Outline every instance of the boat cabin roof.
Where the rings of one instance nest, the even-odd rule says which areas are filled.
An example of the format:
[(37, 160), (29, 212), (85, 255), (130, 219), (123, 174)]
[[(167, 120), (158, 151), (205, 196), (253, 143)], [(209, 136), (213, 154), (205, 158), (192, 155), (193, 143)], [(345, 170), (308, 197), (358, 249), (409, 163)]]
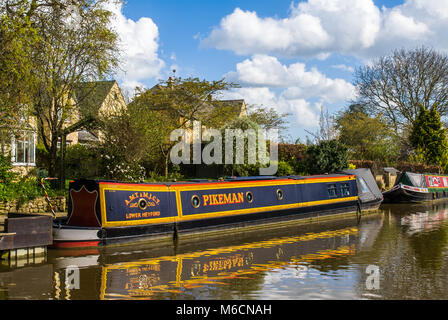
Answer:
[(323, 178), (340, 177), (350, 175), (346, 173), (336, 173), (332, 174), (327, 174), (307, 176), (292, 175), (288, 176), (279, 176), (281, 177), (273, 176), (260, 176), (238, 177), (228, 177), (217, 179), (192, 179), (179, 181), (153, 182), (129, 182), (113, 180), (100, 180), (80, 179), (75, 180), (77, 181), (84, 180), (88, 180), (93, 181), (96, 183), (104, 182), (113, 183), (126, 183), (158, 185), (173, 185), (189, 183), (201, 183), (226, 182), (249, 181), (277, 180), (293, 179), (294, 180), (302, 180)]

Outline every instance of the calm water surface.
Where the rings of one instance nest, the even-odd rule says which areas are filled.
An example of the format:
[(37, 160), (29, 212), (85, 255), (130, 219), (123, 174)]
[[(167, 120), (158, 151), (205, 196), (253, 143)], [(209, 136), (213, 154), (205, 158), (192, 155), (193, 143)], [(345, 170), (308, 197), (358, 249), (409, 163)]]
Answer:
[(359, 222), (356, 218), (290, 227), (278, 230), (266, 230), (211, 239), (207, 238), (157, 248), (149, 244), (111, 248), (76, 250), (49, 249), (47, 257), (40, 260), (19, 262), (14, 267), (5, 262), (0, 267), (0, 299), (36, 299), (41, 300), (90, 299), (271, 299), (448, 299), (448, 202), (424, 205), (383, 205), (377, 213), (363, 216)]

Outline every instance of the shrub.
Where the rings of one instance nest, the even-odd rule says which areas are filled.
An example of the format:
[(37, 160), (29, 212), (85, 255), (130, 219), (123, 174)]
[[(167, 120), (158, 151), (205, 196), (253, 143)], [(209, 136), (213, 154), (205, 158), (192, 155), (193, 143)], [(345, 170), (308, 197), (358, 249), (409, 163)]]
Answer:
[(49, 154), (47, 150), (45, 148), (43, 144), (38, 144), (37, 143), (35, 153), (36, 151), (36, 166), (40, 168), (48, 168), (49, 166)]
[(346, 169), (348, 166), (348, 159), (347, 148), (338, 141), (338, 140), (335, 139), (331, 140), (325, 140), (320, 142), (316, 145), (309, 146), (307, 150), (307, 166), (310, 174), (317, 174), (330, 173)]
[(293, 162), (297, 161), (301, 161), (305, 160), (306, 146), (302, 144), (278, 144), (278, 156), (280, 161)]
[(288, 162), (284, 161), (279, 161), (278, 164), (277, 176), (283, 176), (292, 175), (294, 174), (294, 170), (293, 168)]
[(126, 181), (143, 181), (145, 177), (145, 168), (136, 161), (132, 161), (132, 159), (127, 159), (125, 153), (116, 145), (103, 145), (100, 151), (100, 176), (109, 179), (119, 180)]
[(437, 111), (437, 106), (433, 105), (429, 110), (422, 105), (419, 105), (419, 113), (413, 125), (409, 138), (409, 140), (414, 150), (414, 159), (411, 159), (418, 162), (424, 161), (425, 164), (432, 165), (439, 165), (443, 168), (448, 167), (448, 151), (447, 129), (443, 128), (440, 115)]
[(98, 152), (94, 148), (80, 144), (76, 144), (68, 146), (67, 145), (66, 152), (65, 162), (66, 166), (66, 177), (71, 178), (93, 178), (97, 177), (99, 173), (99, 169), (100, 161), (98, 156)]
[[(14, 183), (8, 184), (0, 184), (0, 201), (4, 201), (19, 200), (19, 202), (25, 202), (39, 197), (44, 196), (44, 192), (39, 180), (34, 177), (26, 177)], [(45, 187), (49, 196), (53, 196), (57, 193), (52, 189), (51, 189), (49, 181), (44, 181)]]
[(12, 167), (11, 160), (10, 156), (7, 156), (0, 154), (0, 183), (5, 185), (9, 184), (16, 178), (17, 174), (12, 171)]

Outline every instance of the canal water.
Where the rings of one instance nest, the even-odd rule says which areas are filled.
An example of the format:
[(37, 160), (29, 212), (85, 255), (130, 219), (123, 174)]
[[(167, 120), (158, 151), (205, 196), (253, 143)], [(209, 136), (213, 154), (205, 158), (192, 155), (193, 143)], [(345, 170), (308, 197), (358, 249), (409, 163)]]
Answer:
[(448, 201), (424, 205), (383, 205), (378, 212), (363, 216), (359, 219), (352, 218), (295, 226), (274, 230), (259, 230), (255, 232), (214, 238), (206, 238), (159, 247), (151, 243), (128, 246), (78, 250), (70, 249), (49, 249), (46, 257), (10, 262), (3, 261), (0, 267), (0, 299), (69, 300), (136, 299), (204, 299), (208, 300), (237, 299), (275, 300), (348, 299), (448, 299)]

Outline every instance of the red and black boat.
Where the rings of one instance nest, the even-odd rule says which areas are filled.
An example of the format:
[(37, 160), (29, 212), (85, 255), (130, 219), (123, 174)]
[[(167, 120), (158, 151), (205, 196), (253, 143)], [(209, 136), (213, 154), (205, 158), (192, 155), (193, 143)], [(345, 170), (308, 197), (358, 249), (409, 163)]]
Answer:
[(383, 198), (370, 171), (366, 169), (356, 169), (329, 175), (273, 177), (266, 176), (230, 178), (211, 181), (207, 180), (198, 180), (183, 182), (149, 183), (129, 183), (110, 181), (80, 179), (72, 181), (69, 186), (68, 216), (64, 219), (55, 220), (53, 231), (54, 246), (74, 247), (97, 246), (146, 237), (159, 238), (176, 237), (181, 234), (194, 233), (225, 228), (232, 228), (257, 224), (268, 224), (282, 222), (286, 220), (300, 219), (377, 209)]

